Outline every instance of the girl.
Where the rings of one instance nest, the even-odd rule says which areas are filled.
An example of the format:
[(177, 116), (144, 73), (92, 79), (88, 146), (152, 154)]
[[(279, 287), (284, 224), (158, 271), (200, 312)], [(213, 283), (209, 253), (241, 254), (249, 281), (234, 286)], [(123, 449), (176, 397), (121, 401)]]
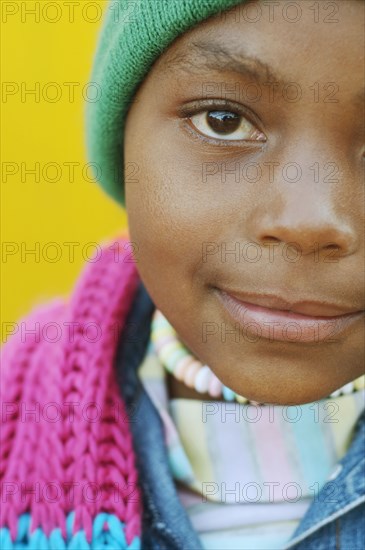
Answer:
[(2, 548), (214, 549), (359, 549), (364, 547), (364, 445), (363, 321), (364, 315), (363, 158), (363, 2), (356, 0), (323, 3), (216, 0), (118, 0), (108, 4), (92, 78), (103, 90), (99, 101), (89, 105), (87, 133), (90, 158), (95, 164), (101, 186), (127, 208), (130, 236), (105, 245), (102, 252), (85, 269), (69, 301), (57, 300), (37, 310), (23, 321), (3, 350), (2, 511)]

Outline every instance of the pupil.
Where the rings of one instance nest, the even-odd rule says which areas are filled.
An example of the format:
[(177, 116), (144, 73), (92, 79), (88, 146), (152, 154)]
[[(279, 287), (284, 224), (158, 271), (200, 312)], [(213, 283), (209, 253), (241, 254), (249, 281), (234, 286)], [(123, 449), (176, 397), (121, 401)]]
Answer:
[(229, 134), (234, 132), (239, 127), (240, 123), (240, 116), (234, 113), (225, 111), (212, 111), (207, 113), (207, 121), (209, 125), (213, 131), (219, 134)]

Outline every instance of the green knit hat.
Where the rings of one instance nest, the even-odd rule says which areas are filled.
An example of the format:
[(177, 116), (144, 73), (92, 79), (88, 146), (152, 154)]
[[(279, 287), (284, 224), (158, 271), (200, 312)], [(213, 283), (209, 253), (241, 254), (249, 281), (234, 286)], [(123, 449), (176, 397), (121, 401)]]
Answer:
[(94, 168), (94, 176), (107, 193), (120, 203), (124, 205), (123, 160), (123, 141), (125, 118), (137, 88), (147, 74), (153, 63), (175, 38), (205, 19), (244, 2), (240, 0), (111, 0), (106, 7), (106, 12), (95, 58), (91, 81), (96, 91), (93, 101), (89, 100), (86, 112), (88, 157)]

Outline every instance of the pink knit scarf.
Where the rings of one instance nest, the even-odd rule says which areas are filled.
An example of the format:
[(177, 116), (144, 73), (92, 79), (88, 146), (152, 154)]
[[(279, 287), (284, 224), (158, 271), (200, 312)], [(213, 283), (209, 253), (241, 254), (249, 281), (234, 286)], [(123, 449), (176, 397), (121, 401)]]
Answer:
[(85, 267), (69, 302), (59, 299), (37, 309), (14, 327), (14, 334), (2, 349), (1, 396), (2, 405), (1, 460), (0, 468), (2, 497), (0, 525), (11, 540), (26, 543), (38, 537), (49, 545), (50, 537), (62, 536), (67, 546), (80, 535), (80, 545), (86, 536), (87, 543), (101, 534), (108, 534), (119, 541), (125, 536), (127, 546), (137, 547), (141, 529), (141, 501), (131, 436), (124, 404), (120, 397), (113, 368), (117, 344), (138, 285), (138, 275), (134, 264), (129, 257), (128, 241), (120, 239), (116, 245), (103, 247), (101, 255)]

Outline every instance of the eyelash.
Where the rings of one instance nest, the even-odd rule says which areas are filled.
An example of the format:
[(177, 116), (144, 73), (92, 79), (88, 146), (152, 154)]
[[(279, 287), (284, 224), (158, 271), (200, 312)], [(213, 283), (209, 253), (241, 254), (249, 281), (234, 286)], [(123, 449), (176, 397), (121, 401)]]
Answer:
[[(188, 125), (188, 129), (203, 140), (215, 144), (219, 143), (228, 146), (240, 144), (262, 144), (266, 142), (266, 137), (262, 129), (262, 124), (258, 117), (251, 111), (246, 108), (241, 104), (237, 104), (228, 100), (214, 99), (208, 100), (198, 100), (190, 102), (181, 108), (179, 114), (181, 118), (185, 119)], [(240, 117), (248, 121), (254, 128), (265, 136), (265, 141), (261, 140), (257, 140), (239, 139), (235, 140), (223, 139), (207, 136), (197, 129), (196, 126), (191, 123), (191, 118), (196, 115), (216, 111), (224, 111), (235, 114)]]

